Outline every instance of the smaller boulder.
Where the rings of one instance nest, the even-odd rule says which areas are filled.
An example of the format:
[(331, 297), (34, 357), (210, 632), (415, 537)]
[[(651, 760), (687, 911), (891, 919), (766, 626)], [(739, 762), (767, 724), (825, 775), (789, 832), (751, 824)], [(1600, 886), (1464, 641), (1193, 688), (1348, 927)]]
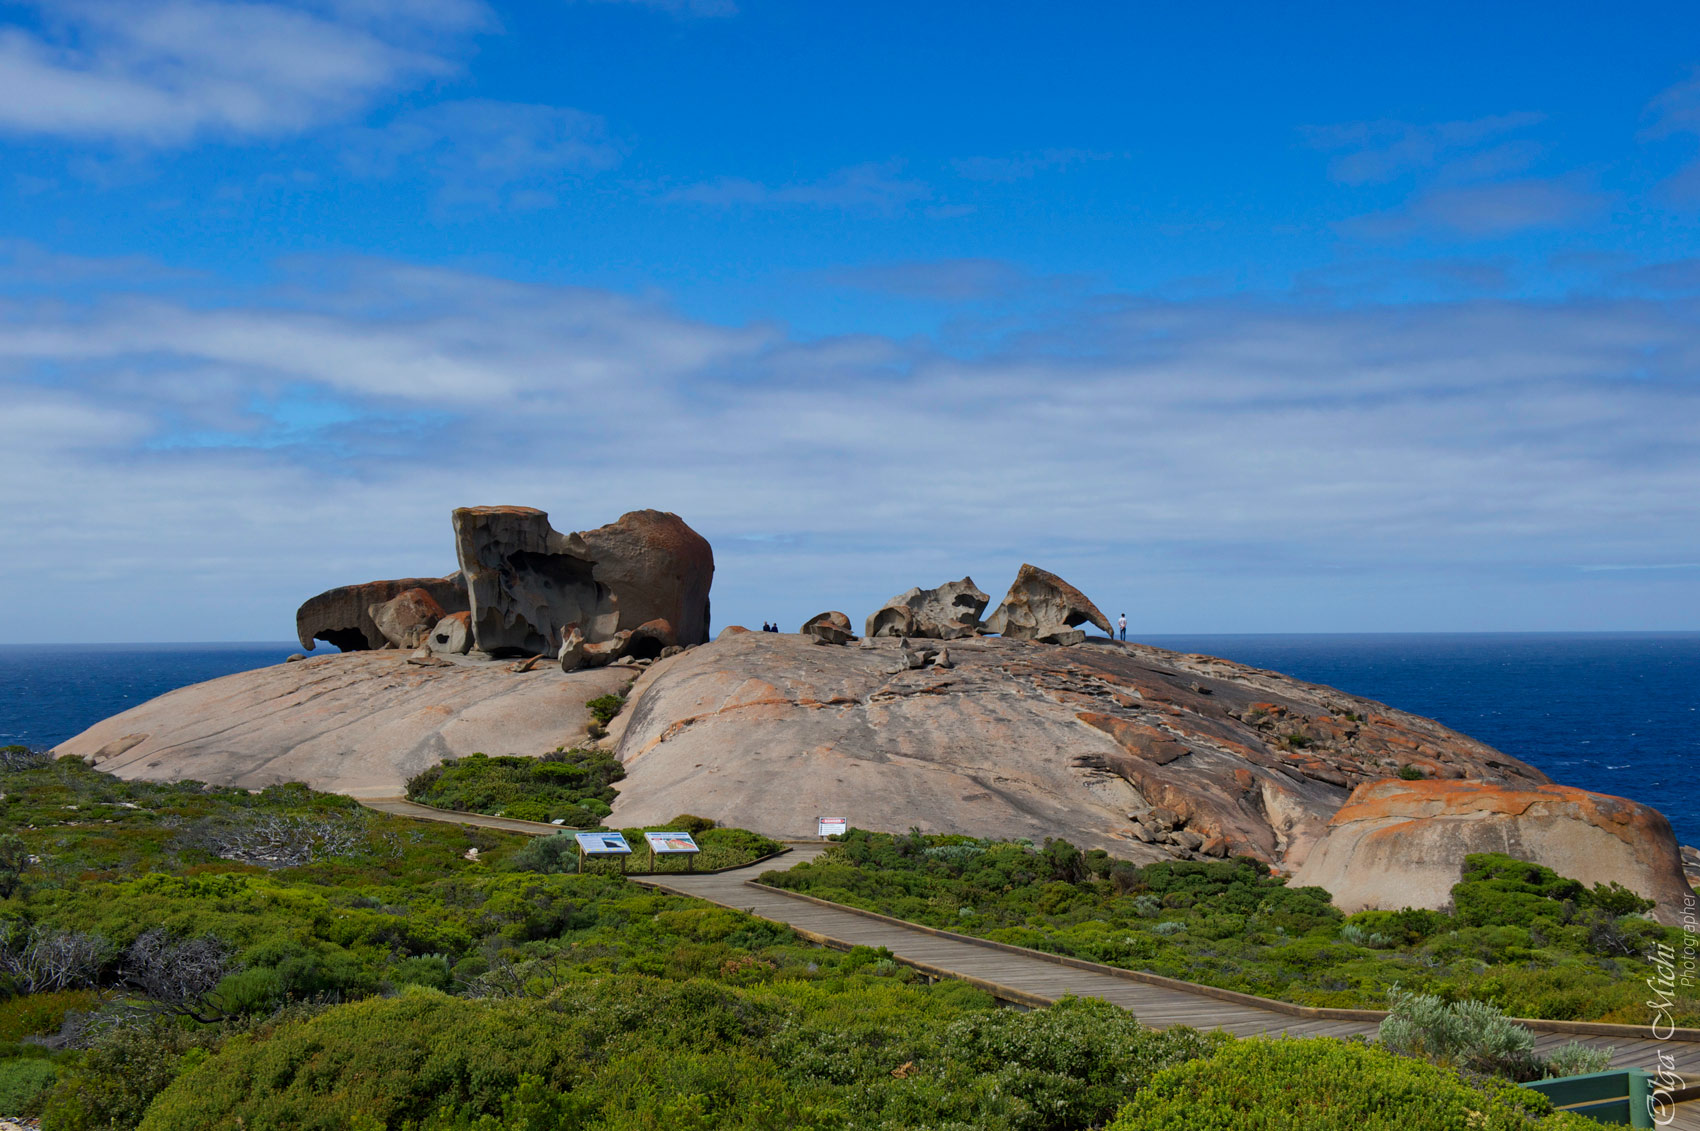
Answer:
[(949, 655), (948, 649), (941, 649), (933, 662), (934, 668), (946, 669), (950, 669), (955, 666)]
[(671, 623), (666, 618), (657, 618), (645, 622), (632, 630), (626, 653), (637, 659), (653, 659), (659, 657), (665, 648), (677, 643), (675, 632)]
[(585, 641), (578, 624), (567, 626), (557, 656), (562, 672), (572, 672), (582, 665)]
[(723, 640), (740, 635), (747, 634), (751, 631), (746, 627), (739, 625), (730, 625), (721, 630), (716, 637), (716, 640)]
[(633, 633), (632, 630), (621, 630), (608, 640), (584, 645), (582, 651), (582, 666), (591, 668), (607, 666), (627, 653)]
[(368, 606), (367, 614), (390, 645), (399, 648), (413, 649), (422, 646), (431, 631), (445, 616), (442, 605), (424, 588), (412, 588), (403, 591), (387, 601)]
[(1035, 638), (1040, 642), (1060, 646), (1074, 646), (1084, 642), (1086, 635), (1083, 629), (1056, 629)]
[(441, 655), (448, 654), (466, 655), (472, 647), (472, 636), (469, 612), (464, 611), (447, 615), (437, 622), (428, 635), (426, 645), (431, 652)]
[(819, 614), (805, 622), (801, 630), (806, 635), (812, 636), (817, 644), (845, 645), (855, 639), (848, 616), (841, 612), (833, 611)]

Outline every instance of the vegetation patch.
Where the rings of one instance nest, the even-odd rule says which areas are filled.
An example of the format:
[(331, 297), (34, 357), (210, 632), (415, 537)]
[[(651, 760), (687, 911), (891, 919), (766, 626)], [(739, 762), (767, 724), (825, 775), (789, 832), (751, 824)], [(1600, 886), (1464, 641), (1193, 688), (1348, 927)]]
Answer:
[(1495, 1131), (1597, 1131), (1599, 1123), (1568, 1113), (1554, 1113), (1543, 1096), (1501, 1081), (1465, 1079), (1455, 1071), (1404, 1058), (1372, 1046), (1322, 1038), (1235, 1040), (1213, 1055), (1161, 1070), (1108, 1127), (1110, 1131), (1239, 1131), (1249, 1128), (1303, 1128), (1307, 1131)]
[(427, 769), (407, 782), (408, 799), (438, 808), (544, 822), (560, 821), (565, 827), (600, 828), (616, 795), (614, 784), (624, 778), (624, 769), (613, 753), (592, 749), (559, 750), (535, 758), (516, 755), (490, 756), (480, 753), (446, 761)]
[[(1257, 1126), (1231, 1117), (1259, 1085), (1277, 1126), (1338, 1127), (1287, 1111), (1307, 1089), (1323, 1088), (1333, 1113), (1374, 1112), (1353, 1127), (1558, 1129), (1539, 1096), (1516, 1096), (1421, 1061), (1357, 1061), (1352, 1046), (1329, 1041), (1320, 1059), (1258, 1060), (1225, 1035), (1145, 1030), (1131, 1014), (1102, 1002), (1068, 999), (1047, 1010), (1014, 1011), (959, 981), (930, 984), (881, 950), (825, 950), (745, 913), (639, 887), (614, 875), (561, 872), (563, 837), (536, 838), (390, 817), (293, 784), (254, 793), (188, 784), (125, 783), (70, 759), (0, 765), (0, 813), (22, 846), (11, 891), (0, 900), (0, 1115), (40, 1115), (44, 1131), (196, 1131), (237, 1127), (406, 1131), (557, 1131), (564, 1128), (954, 1129), (1073, 1131), (1097, 1127)], [(1008, 857), (1047, 874), (1038, 896), (1063, 910), (1100, 877), (1099, 859), (1053, 845)], [(773, 842), (697, 820), (698, 842), (750, 854)], [(908, 839), (925, 860), (976, 860), (987, 845)], [(1164, 1106), (1196, 1084), (1210, 1103), (1176, 1121)], [(1459, 1121), (1464, 1107), (1498, 1123)]]
[[(1655, 972), (1645, 956), (1660, 942), (1680, 947), (1680, 932), (1644, 917), (1651, 904), (1616, 885), (1588, 888), (1538, 865), (1490, 854), (1471, 856), (1453, 893), (1456, 911), (1364, 911), (1347, 918), (1321, 887), (1294, 888), (1253, 859), (1136, 865), (1054, 840), (1038, 848), (1028, 843), (852, 830), (825, 854), (808, 864), (762, 877), (767, 883), (935, 927), (1307, 1005), (1378, 1009), (1395, 986), (1448, 1001), (1483, 1000), (1515, 1016), (1646, 1024), (1645, 980)], [(1690, 990), (1675, 999), (1676, 1025), (1700, 1025), (1700, 1004)]]

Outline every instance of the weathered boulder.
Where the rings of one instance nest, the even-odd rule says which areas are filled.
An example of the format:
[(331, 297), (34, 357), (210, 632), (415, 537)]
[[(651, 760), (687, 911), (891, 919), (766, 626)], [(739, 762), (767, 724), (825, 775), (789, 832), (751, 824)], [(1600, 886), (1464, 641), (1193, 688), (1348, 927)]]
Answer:
[(384, 648), (390, 642), (374, 621), (370, 610), (384, 605), (404, 592), (417, 589), (428, 595), (444, 613), (466, 611), (470, 605), (462, 577), (458, 572), (443, 578), (409, 578), (337, 587), (317, 595), (302, 604), (296, 614), (298, 638), (304, 650), (313, 651), (316, 641), (322, 640), (343, 651)]
[(631, 630), (622, 630), (605, 640), (585, 644), (581, 650), (581, 661), (584, 667), (598, 667), (605, 666), (627, 655), (633, 634)]
[(1618, 882), (1657, 903), (1654, 914), (1668, 924), (1676, 924), (1689, 894), (1677, 842), (1666, 818), (1651, 808), (1629, 800), (1549, 783), (1508, 783), (1391, 779), (1360, 784), (1330, 821), (1328, 832), (1293, 879), (1296, 885), (1315, 885), (1329, 890), (1343, 910), (1447, 907), (1467, 854), (1495, 852), (1538, 863), (1587, 884)]
[(1023, 564), (1004, 599), (983, 626), (985, 631), (1013, 639), (1041, 639), (1051, 635), (1059, 643), (1072, 642), (1072, 638), (1056, 635), (1084, 623), (1091, 623), (1110, 635), (1110, 622), (1082, 592), (1056, 575), (1029, 564)]
[(424, 644), (431, 631), (445, 617), (445, 611), (426, 589), (414, 588), (403, 591), (388, 601), (368, 607), (368, 615), (389, 644), (398, 648), (414, 649)]
[(526, 507), (471, 507), (452, 512), (457, 552), (466, 579), (476, 649), (491, 654), (557, 652), (568, 628), (576, 624), (590, 647), (656, 620), (666, 621), (675, 635), (658, 646), (706, 642), (713, 563), (710, 545), (674, 514), (650, 510), (630, 512), (612, 524), (581, 533), (561, 534), (552, 529), (544, 512)]
[(563, 672), (571, 672), (582, 665), (585, 643), (582, 633), (577, 625), (571, 625), (565, 631), (561, 645), (557, 652), (557, 660)]
[(830, 611), (818, 614), (807, 621), (801, 626), (801, 633), (812, 637), (817, 643), (835, 645), (846, 645), (856, 639), (848, 615), (838, 611)]
[(445, 616), (431, 630), (425, 643), (432, 653), (447, 655), (465, 655), (473, 644), (470, 623), (470, 612), (462, 611)]
[(616, 670), (561, 672), (545, 666), (519, 676), (504, 665), (448, 656), (419, 664), (411, 654), (394, 650), (361, 650), (257, 669), (178, 689), (108, 719), (56, 747), (59, 754), (95, 758), (98, 768), (123, 778), (156, 781), (192, 780), (253, 789), (290, 781), (364, 798), (402, 795), (407, 779), (445, 758), (475, 753), (540, 755), (559, 746), (583, 743), (591, 717), (586, 701), (622, 689), (631, 673)]
[(989, 596), (977, 588), (969, 577), (931, 589), (913, 588), (892, 598), (881, 608), (867, 618), (865, 632), (868, 637), (893, 636), (913, 636), (938, 639), (955, 639), (972, 635), (979, 626), (979, 618), (989, 600)]
[[(1289, 871), (1298, 866), (1356, 783), (1393, 776), (1414, 754), (1505, 786), (1546, 781), (1538, 771), (1443, 726), (1338, 692), (1230, 663), (1143, 647), (1058, 649), (1031, 641), (975, 636), (949, 642), (946, 668), (940, 641), (865, 639), (868, 648), (814, 648), (810, 636), (757, 634), (731, 635), (673, 658), (633, 690), (617, 749), (628, 770), (613, 819), (625, 827), (657, 822), (685, 810), (776, 835), (809, 835), (819, 813), (843, 813), (861, 827), (995, 836), (1060, 837), (1139, 861), (1185, 857), (1188, 831), (1214, 851), (1250, 854)], [(1285, 736), (1315, 735), (1300, 748)], [(1137, 836), (1131, 814), (1149, 831)]]

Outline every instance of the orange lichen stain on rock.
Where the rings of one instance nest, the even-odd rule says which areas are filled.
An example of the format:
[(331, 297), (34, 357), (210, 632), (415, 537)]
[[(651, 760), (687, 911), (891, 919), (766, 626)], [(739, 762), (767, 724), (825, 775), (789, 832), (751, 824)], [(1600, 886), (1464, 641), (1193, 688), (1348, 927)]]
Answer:
[(1405, 817), (1417, 820), (1477, 814), (1522, 816), (1536, 809), (1571, 816), (1610, 832), (1631, 845), (1640, 844), (1663, 817), (1647, 807), (1627, 799), (1554, 784), (1533, 784), (1517, 789), (1476, 781), (1408, 781), (1401, 779), (1387, 779), (1361, 784), (1329, 821), (1332, 828), (1359, 821)]
[(1108, 736), (1129, 753), (1160, 765), (1165, 765), (1187, 755), (1190, 751), (1167, 732), (1155, 727), (1096, 712), (1084, 712), (1076, 715), (1078, 720)]

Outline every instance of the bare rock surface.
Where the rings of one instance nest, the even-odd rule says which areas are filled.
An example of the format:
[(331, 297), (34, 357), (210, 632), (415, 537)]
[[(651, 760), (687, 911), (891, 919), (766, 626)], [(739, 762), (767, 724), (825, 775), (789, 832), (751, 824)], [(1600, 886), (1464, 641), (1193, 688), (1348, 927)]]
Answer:
[(973, 634), (980, 624), (979, 618), (989, 601), (989, 596), (980, 590), (969, 577), (930, 589), (913, 588), (892, 598), (867, 618), (864, 633), (870, 637), (890, 636), (897, 637), (909, 636), (938, 639), (955, 639)]
[(1656, 902), (1654, 914), (1667, 924), (1677, 926), (1688, 890), (1680, 851), (1666, 817), (1651, 808), (1630, 800), (1549, 783), (1520, 783), (1514, 786), (1469, 780), (1393, 780), (1361, 784), (1331, 820), (1328, 833), (1295, 876), (1295, 883), (1326, 887), (1343, 910), (1447, 907), (1465, 854), (1493, 852), (1539, 863), (1588, 885), (1617, 882)]
[(467, 583), (475, 648), (493, 655), (555, 653), (576, 625), (589, 648), (609, 642), (619, 633), (663, 626), (672, 634), (664, 640), (649, 632), (637, 637), (637, 653), (638, 658), (654, 658), (664, 646), (698, 644), (708, 639), (713, 557), (708, 543), (674, 514), (652, 510), (630, 512), (611, 524), (581, 533), (561, 534), (552, 528), (545, 513), (530, 507), (463, 507), (452, 512), (457, 555)]
[(1038, 639), (1061, 636), (1050, 643), (1077, 643), (1077, 639), (1063, 631), (1088, 622), (1111, 636), (1110, 622), (1081, 591), (1055, 574), (1029, 564), (1023, 564), (1004, 599), (984, 625), (985, 631), (1013, 639)]
[(372, 609), (382, 607), (406, 591), (421, 590), (445, 613), (466, 611), (469, 607), (465, 584), (457, 572), (443, 578), (409, 578), (342, 586), (323, 592), (303, 603), (296, 612), (298, 639), (303, 648), (311, 652), (321, 639), (343, 651), (384, 648), (390, 642), (373, 618)]
[(629, 772), (613, 811), (618, 825), (661, 821), (685, 810), (778, 836), (809, 836), (819, 815), (841, 816), (864, 828), (1070, 839), (1140, 861), (1245, 852), (1288, 870), (1299, 867), (1353, 787), (1417, 762), (1507, 787), (1547, 782), (1538, 770), (1433, 722), (1337, 691), (1212, 658), (1104, 642), (1063, 650), (1033, 641), (969, 636), (949, 643), (949, 667), (908, 665), (902, 640), (877, 639), (868, 648), (819, 648), (804, 636), (753, 633), (728, 636), (659, 664), (634, 689), (616, 747)]
[(444, 758), (474, 753), (539, 755), (560, 746), (583, 743), (590, 718), (585, 701), (623, 688), (632, 675), (624, 669), (562, 673), (551, 664), (516, 674), (509, 663), (478, 663), (456, 656), (438, 657), (441, 666), (418, 666), (406, 653), (390, 650), (327, 655), (231, 675), (173, 691), (108, 719), (57, 747), (55, 753), (96, 759), (97, 768), (127, 779), (170, 781), (189, 779), (254, 789), (289, 780), (359, 797), (399, 796), (408, 778)]

